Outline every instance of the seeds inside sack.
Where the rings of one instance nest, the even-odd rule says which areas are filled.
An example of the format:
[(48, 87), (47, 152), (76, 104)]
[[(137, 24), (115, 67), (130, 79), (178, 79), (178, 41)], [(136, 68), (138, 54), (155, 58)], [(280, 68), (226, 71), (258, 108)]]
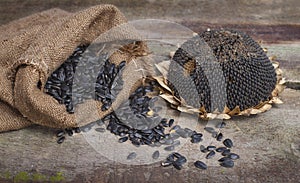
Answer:
[[(58, 68), (54, 71), (48, 79), (45, 86), (46, 92), (47, 93), (52, 96), (60, 103), (65, 105), (67, 112), (74, 113), (76, 105), (83, 102), (88, 99), (94, 99), (102, 102), (102, 111), (109, 109), (112, 103), (121, 89), (122, 89), (123, 81), (120, 75), (126, 63), (124, 60), (118, 65), (111, 63), (106, 54), (98, 55), (95, 54), (92, 49), (87, 49), (89, 45), (84, 45), (76, 48), (72, 55)], [(76, 73), (77, 66), (84, 69), (82, 74), (80, 69), (80, 71)]]

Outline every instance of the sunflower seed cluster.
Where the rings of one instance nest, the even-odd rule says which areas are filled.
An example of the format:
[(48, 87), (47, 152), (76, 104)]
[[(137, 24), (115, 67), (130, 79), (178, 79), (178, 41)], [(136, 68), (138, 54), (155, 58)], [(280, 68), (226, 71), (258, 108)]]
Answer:
[[(151, 93), (155, 92), (158, 86), (158, 82), (151, 80), (147, 80), (133, 92), (132, 92), (127, 101), (125, 101), (115, 110), (103, 118), (79, 128), (74, 128), (59, 130), (56, 135), (58, 144), (64, 143), (66, 135), (71, 136), (75, 133), (88, 132), (93, 129), (99, 133), (103, 133), (108, 130), (113, 134), (119, 136), (118, 143), (130, 143), (138, 147), (142, 145), (148, 145), (154, 147), (164, 146), (164, 151), (171, 151), (165, 162), (160, 163), (163, 167), (172, 166), (180, 171), (187, 161), (186, 157), (175, 150), (180, 144), (180, 138), (189, 138), (190, 142), (194, 144), (201, 144), (204, 138), (202, 133), (187, 128), (183, 128), (172, 119), (163, 118), (158, 114), (162, 107), (156, 105), (158, 97), (152, 97)], [(45, 86), (46, 92), (55, 98), (60, 103), (66, 105), (66, 108), (69, 113), (74, 113), (76, 104), (81, 103), (88, 99), (100, 100), (103, 103), (102, 110), (107, 110), (115, 99), (119, 92), (123, 87), (123, 82), (120, 76), (125, 65), (125, 60), (118, 65), (112, 64), (104, 53), (100, 55), (95, 51), (86, 48), (88, 46), (79, 46), (69, 58), (56, 70), (52, 74), (49, 78)], [(206, 146), (200, 145), (200, 152), (206, 153), (206, 159), (213, 159), (218, 153), (223, 156), (219, 161), (221, 166), (229, 168), (234, 167), (234, 160), (239, 159), (239, 155), (231, 152), (231, 149), (234, 145), (231, 139), (227, 139), (223, 140), (223, 134), (211, 127), (206, 127), (205, 130), (210, 133), (217, 141), (221, 141), (224, 146), (217, 147), (213, 145)], [(192, 69), (188, 73), (192, 80), (187, 79), (185, 83), (179, 82), (178, 84), (187, 88), (181, 91), (187, 95), (194, 93), (190, 86), (191, 82), (199, 85), (203, 82), (208, 81), (207, 75), (208, 71), (204, 69), (207, 77), (200, 78), (201, 72), (197, 74), (198, 70)], [(200, 85), (204, 88), (196, 88), (196, 92), (205, 91), (199, 96), (191, 96), (190, 102), (200, 101), (199, 106), (210, 106), (210, 87)], [(176, 76), (170, 76), (170, 78), (186, 78), (186, 70), (185, 62), (178, 62), (185, 70), (181, 70)], [(198, 160), (193, 163), (199, 169), (207, 169), (207, 165), (203, 162)], [(188, 57), (178, 54), (174, 58), (181, 61), (185, 59), (192, 60), (192, 56)], [(139, 155), (135, 152), (131, 152), (127, 157), (128, 162), (134, 159)], [(157, 150), (152, 153), (152, 159), (158, 159), (161, 153)], [(216, 126), (216, 128), (223, 128), (227, 125), (223, 122)], [(210, 68), (217, 66), (209, 63)], [(216, 76), (214, 72), (209, 77)], [(194, 97), (200, 97), (200, 100)], [(217, 100), (223, 100), (222, 97)]]
[[(153, 92), (157, 85), (157, 82), (148, 82), (144, 85), (139, 87), (129, 96), (128, 101), (123, 102), (118, 109), (103, 118), (79, 128), (61, 130), (57, 132), (57, 143), (61, 143), (66, 139), (65, 134), (71, 136), (75, 133), (81, 132), (85, 133), (93, 129), (98, 133), (102, 133), (108, 130), (113, 134), (119, 136), (118, 143), (130, 143), (135, 146), (138, 147), (145, 145), (153, 147), (158, 147), (163, 146), (163, 150), (170, 153), (165, 160), (161, 162), (161, 166), (166, 167), (171, 166), (178, 170), (182, 169), (188, 161), (186, 157), (176, 151), (181, 142), (179, 138), (189, 139), (190, 143), (197, 145), (200, 145), (199, 153), (204, 153), (207, 160), (215, 160), (217, 155), (222, 157), (218, 161), (221, 167), (231, 168), (234, 166), (235, 160), (239, 159), (239, 155), (230, 151), (234, 146), (234, 145), (232, 140), (228, 138), (224, 139), (224, 135), (220, 130), (226, 126), (226, 123), (222, 121), (214, 127), (205, 127), (204, 130), (208, 132), (215, 140), (224, 144), (218, 147), (212, 144), (207, 146), (202, 145), (201, 143), (204, 139), (203, 134), (188, 128), (183, 128), (172, 119), (163, 118), (158, 115), (160, 108), (156, 105), (157, 97), (150, 97), (146, 94)], [(208, 169), (208, 166), (202, 161), (198, 160), (193, 163), (195, 167), (203, 170)], [(136, 152), (130, 152), (127, 157), (127, 161), (132, 161), (139, 156)], [(160, 156), (160, 152), (157, 150), (152, 153), (152, 158), (157, 160)]]
[[(206, 111), (211, 112), (216, 109), (223, 110), (225, 105), (231, 110), (238, 106), (242, 110), (258, 105), (260, 102), (269, 100), (274, 89), (277, 81), (275, 70), (272, 64), (258, 43), (257, 43), (249, 36), (241, 32), (229, 30), (213, 30), (204, 32), (192, 38), (183, 44), (176, 52), (173, 58), (174, 62), (171, 62), (168, 78), (171, 87), (174, 91), (177, 97), (181, 96), (190, 104), (196, 107), (205, 107)], [(195, 91), (191, 91), (194, 85), (198, 95), (194, 97)], [(207, 44), (211, 50), (207, 50)], [(189, 77), (191, 81), (187, 82)]]
[(116, 65), (109, 60), (107, 54), (99, 54), (91, 48), (87, 49), (89, 45), (86, 45), (77, 47), (71, 56), (58, 68), (51, 74), (46, 83), (45, 86), (46, 93), (54, 97), (60, 104), (64, 104), (68, 113), (75, 113), (75, 105), (82, 103), (88, 99), (94, 99), (102, 102), (102, 111), (109, 109), (123, 85), (123, 81), (121, 76), (123, 68), (125, 67), (126, 62), (122, 61), (119, 65)]

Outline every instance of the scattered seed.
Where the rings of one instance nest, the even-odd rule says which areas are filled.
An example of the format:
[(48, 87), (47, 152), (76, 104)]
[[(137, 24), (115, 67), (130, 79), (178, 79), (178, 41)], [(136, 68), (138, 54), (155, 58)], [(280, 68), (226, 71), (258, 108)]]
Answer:
[(179, 156), (175, 162), (176, 163), (180, 165), (182, 165), (187, 162), (187, 160), (184, 156), (180, 156), (180, 158)]
[(65, 131), (61, 130), (59, 131), (58, 131), (56, 135), (57, 137), (61, 137), (65, 135)]
[(207, 169), (207, 165), (203, 162), (201, 161), (197, 161), (195, 162), (194, 163), (195, 167), (199, 168), (204, 170)]
[(193, 134), (191, 137), (191, 142), (194, 143), (198, 143), (202, 141), (202, 136), (204, 136), (200, 133), (195, 133), (197, 134)]
[(174, 154), (176, 153), (171, 153), (173, 154), (169, 154), (167, 158), (168, 161), (174, 162), (175, 160), (174, 161), (175, 155)]
[(204, 130), (205, 130), (210, 133), (211, 133), (215, 132), (214, 128), (210, 127), (205, 127)]
[(215, 154), (215, 151), (211, 151), (207, 154), (206, 159), (210, 159), (215, 156), (216, 152)]
[(182, 169), (182, 165), (176, 162), (173, 162), (173, 166), (178, 170), (181, 170)]
[(179, 137), (186, 138), (188, 137), (188, 134), (184, 129), (180, 128), (176, 130), (176, 133), (179, 135), (181, 136)]
[(119, 138), (118, 142), (122, 143), (127, 141), (129, 139), (126, 135), (125, 137)]
[(183, 157), (182, 156), (181, 154), (177, 152), (174, 152), (170, 155), (177, 158)]
[(106, 131), (105, 128), (96, 128), (95, 131), (100, 132), (102, 133)]
[(230, 149), (227, 149), (223, 151), (222, 154), (224, 156), (228, 156), (230, 153)]
[(226, 147), (231, 148), (233, 145), (233, 143), (231, 139), (225, 139), (223, 142), (223, 143)]
[(127, 157), (128, 160), (135, 159), (137, 155), (135, 152), (131, 152), (133, 153), (130, 153)]
[(216, 149), (216, 152), (222, 152), (226, 150), (228, 148), (224, 147), (220, 147)]
[(216, 148), (216, 146), (207, 146), (207, 150), (210, 151), (217, 149)]
[(217, 138), (216, 136), (217, 141), (221, 141), (223, 137), (223, 134), (222, 133), (218, 133)]
[(170, 127), (173, 126), (174, 122), (174, 119), (170, 119), (169, 122), (168, 126)]
[(65, 138), (64, 136), (61, 136), (57, 141), (58, 144), (60, 144), (64, 142)]
[(229, 159), (227, 159), (223, 161), (219, 164), (222, 166), (228, 168), (230, 168), (234, 166), (234, 164), (233, 160)]
[(227, 157), (233, 160), (239, 159), (239, 155), (234, 153), (229, 153), (231, 154), (227, 155)]
[(231, 159), (227, 157), (223, 157), (221, 158), (217, 161), (221, 162)]
[(170, 146), (168, 146), (163, 149), (167, 151), (172, 151), (176, 148), (172, 145)]
[(158, 150), (156, 151), (152, 154), (152, 158), (154, 159), (158, 159), (160, 155), (159, 151)]
[(82, 127), (79, 129), (83, 132), (87, 132), (91, 130), (93, 128), (89, 127)]

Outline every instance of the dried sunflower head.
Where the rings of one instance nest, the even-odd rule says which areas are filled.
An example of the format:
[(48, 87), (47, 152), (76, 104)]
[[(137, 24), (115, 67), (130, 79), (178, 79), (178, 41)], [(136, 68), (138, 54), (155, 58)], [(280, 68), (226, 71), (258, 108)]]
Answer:
[(237, 114), (243, 111), (250, 109), (258, 108), (270, 101), (273, 97), (272, 93), (279, 81), (278, 80), (274, 66), (258, 43), (244, 33), (238, 31), (228, 30), (214, 30), (210, 31), (206, 31), (199, 35), (197, 35), (184, 43), (175, 53), (172, 60), (169, 65), (167, 74), (165, 80), (172, 94), (179, 102), (181, 106), (184, 105), (196, 109), (200, 109), (200, 112), (209, 113), (215, 112), (222, 113)]

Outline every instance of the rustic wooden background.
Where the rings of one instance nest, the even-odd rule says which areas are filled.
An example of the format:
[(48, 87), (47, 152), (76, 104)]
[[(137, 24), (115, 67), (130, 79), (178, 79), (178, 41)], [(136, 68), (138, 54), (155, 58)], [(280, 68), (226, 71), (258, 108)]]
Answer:
[[(269, 56), (276, 56), (287, 80), (287, 88), (280, 96), (284, 104), (276, 106), (266, 113), (249, 117), (236, 117), (228, 121), (228, 126), (224, 129), (224, 134), (230, 134), (237, 145), (234, 150), (240, 154), (241, 158), (233, 169), (227, 169), (215, 166), (211, 167), (206, 171), (201, 171), (194, 168), (191, 161), (183, 170), (178, 171), (173, 168), (161, 168), (159, 162), (148, 165), (124, 165), (107, 159), (93, 149), (82, 135), (67, 139), (62, 145), (56, 145), (55, 130), (37, 126), (30, 127), (22, 130), (4, 133), (0, 133), (0, 182), (46, 182), (103, 182), (242, 182), (299, 182), (300, 156), (300, 54), (300, 0), (255, 0), (251, 1), (245, 0), (237, 1), (233, 0), (221, 1), (187, 0), (183, 1), (177, 0), (88, 0), (84, 1), (74, 0), (66, 0), (62, 1), (56, 0), (43, 1), (33, 0), (1, 0), (0, 5), (0, 25), (36, 12), (56, 7), (71, 11), (77, 11), (93, 5), (104, 3), (110, 3), (115, 5), (131, 20), (146, 18), (162, 19), (176, 22), (186, 26), (195, 31), (202, 31), (208, 28), (232, 28), (245, 31), (267, 48)], [(191, 159), (196, 158), (199, 151), (192, 147), (188, 147), (185, 151)]]

